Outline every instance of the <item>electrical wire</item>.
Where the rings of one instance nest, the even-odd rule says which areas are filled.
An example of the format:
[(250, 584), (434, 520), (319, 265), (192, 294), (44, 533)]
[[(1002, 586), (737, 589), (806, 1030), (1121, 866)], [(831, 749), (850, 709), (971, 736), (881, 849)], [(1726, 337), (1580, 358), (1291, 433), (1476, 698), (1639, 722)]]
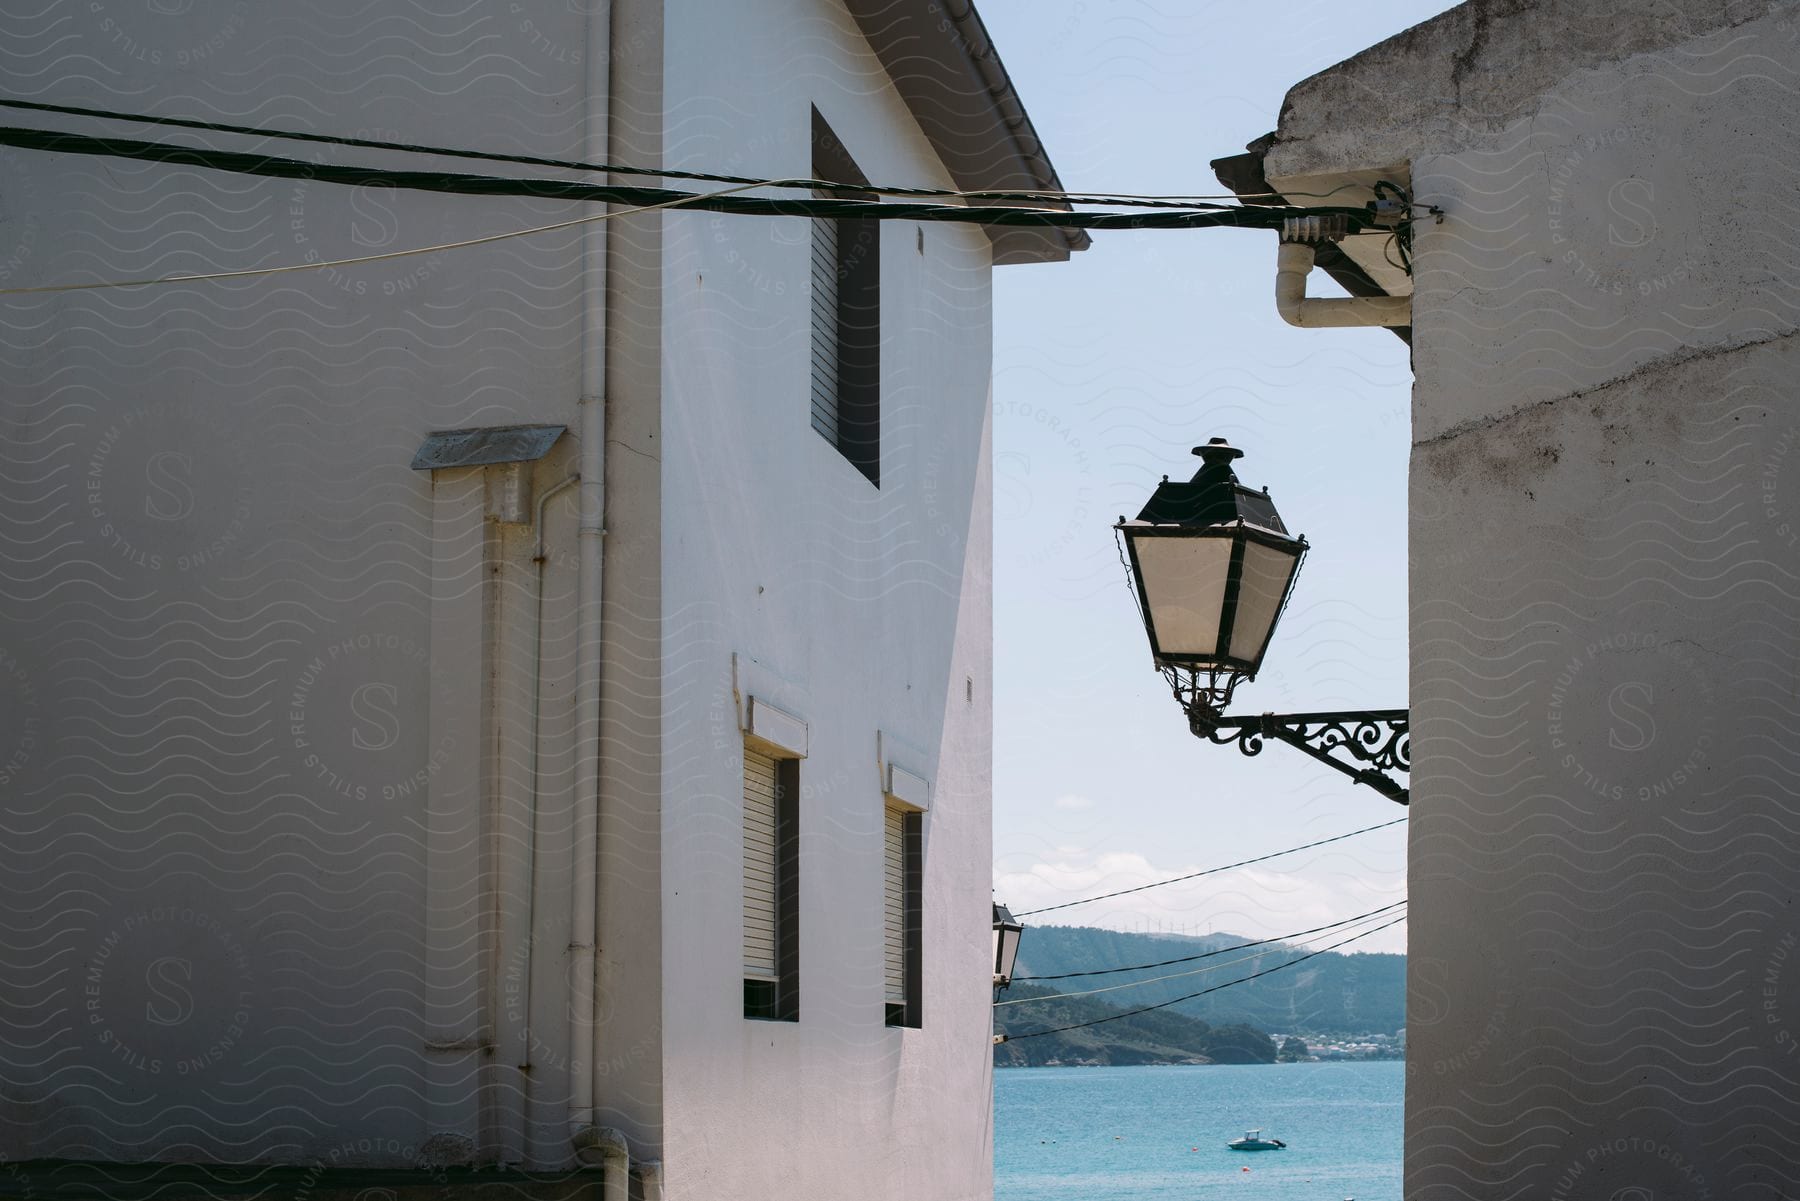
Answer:
[[(1412, 222), (1411, 211), (1414, 206), (1410, 193), (1395, 182), (1383, 179), (1376, 182), (1371, 189), (1378, 200), (1390, 192), (1395, 200), (1406, 208), (1407, 219), (1398, 226), (1389, 240), (1399, 255), (1399, 263), (1394, 263), (1387, 253), (1388, 244), (1384, 244), (1383, 255), (1390, 265), (1396, 266), (1409, 277), (1413, 275), (1410, 253), (1412, 238)], [(1434, 207), (1428, 206), (1430, 213), (1435, 215), (1441, 212)]]
[(1221, 194), (1187, 196), (1132, 194), (1084, 195), (1061, 190), (976, 191), (914, 187), (882, 186), (801, 178), (767, 179), (722, 174), (510, 154), (357, 137), (299, 132), (186, 118), (162, 116), (0, 97), (0, 108), (79, 116), (282, 140), (585, 171), (706, 182), (820, 190), (855, 190), (885, 195), (992, 200), (1060, 200), (1068, 203), (1150, 207), (1189, 208), (1200, 202), (1237, 201), (1236, 195)]
[[(1050, 228), (1266, 228), (1280, 220), (1282, 210), (1241, 207), (1136, 213), (1078, 213), (1050, 209), (877, 202), (820, 198), (786, 199), (735, 195), (767, 184), (759, 179), (710, 193), (692, 193), (653, 188), (586, 184), (570, 181), (521, 179), (333, 165), (132, 140), (0, 126), (0, 143), (26, 149), (137, 159), (276, 178), (311, 180), (337, 184), (383, 186), (470, 195), (524, 196), (621, 204), (636, 213), (664, 210), (700, 210), (759, 215), (958, 222), (984, 225)], [(0, 296), (222, 280), (355, 265), (463, 248), (565, 228), (625, 213), (611, 213), (464, 240), (350, 258), (216, 272), (1, 289)], [(1364, 210), (1344, 210), (1355, 223), (1370, 218)]]
[[(340, 135), (320, 134), (211, 121), (0, 97), (0, 108), (78, 116), (175, 128), (228, 133), (258, 138), (391, 151), (471, 160), (541, 166), (593, 173), (603, 173), (817, 191), (857, 191), (882, 195), (986, 202), (1007, 200), (1164, 209), (1271, 207), (1300, 211), (1287, 203), (1294, 199), (1327, 200), (1356, 187), (1346, 183), (1323, 193), (1293, 191), (1283, 194), (1266, 194), (1283, 204), (1272, 206), (1244, 195), (1228, 193), (1171, 194), (1112, 193), (1087, 194), (1061, 189), (978, 190), (883, 185), (804, 178), (764, 178), (663, 167), (648, 167), (486, 151)], [(1408, 194), (1397, 185), (1383, 179), (1373, 189), (1378, 197), (1387, 189), (1410, 202)], [(1422, 219), (1409, 216), (1402, 229), (1404, 243), (1410, 243), (1411, 222)], [(1400, 246), (1403, 269), (1411, 273), (1407, 244)], [(1440, 222), (1443, 214), (1434, 206), (1426, 206), (1432, 218)], [(1364, 210), (1354, 208), (1346, 210), (1353, 218)]]
[[(352, 266), (470, 247), (634, 213), (694, 209), (738, 214), (833, 219), (911, 220), (1057, 229), (1277, 228), (1288, 215), (1332, 213), (1344, 215), (1352, 232), (1360, 232), (1374, 221), (1372, 206), (1329, 209), (1213, 204), (1201, 198), (1146, 197), (1085, 197), (1062, 191), (985, 192), (853, 185), (861, 191), (962, 200), (1019, 199), (1145, 207), (1158, 211), (1100, 213), (993, 205), (899, 203), (809, 196), (804, 198), (744, 197), (737, 193), (766, 187), (826, 190), (851, 186), (816, 180), (776, 180), (496, 154), (434, 146), (263, 129), (247, 126), (0, 98), (0, 107), (415, 153), (556, 166), (580, 170), (731, 182), (735, 186), (703, 194), (656, 188), (336, 165), (168, 144), (17, 127), (0, 127), (0, 144), (29, 150), (126, 158), (274, 178), (309, 180), (351, 186), (382, 186), (464, 195), (521, 196), (626, 205), (627, 210), (463, 240), (350, 258), (216, 272), (0, 289), (0, 296), (211, 281)], [(1404, 196), (1397, 186), (1382, 180), (1384, 186)]]
[(996, 1001), (993, 1007), (997, 1009), (1007, 1006), (1027, 1004), (1037, 1001), (1046, 1001), (1093, 996), (1168, 980), (1213, 973), (1261, 959), (1261, 955), (1247, 955), (1240, 958), (1183, 972), (1089, 989)]
[[(307, 262), (218, 272), (148, 277), (139, 279), (44, 285), (0, 289), (0, 296), (64, 292), (224, 280), (351, 266), (470, 247), (535, 234), (554, 231), (670, 207), (669, 203), (603, 212), (552, 224), (504, 232), (461, 241), (392, 251), (345, 259)], [(758, 185), (750, 184), (708, 195), (721, 196)]]
[(1404, 272), (1410, 275), (1410, 267), (1403, 261), (1396, 261), (1392, 256), (1392, 251), (1397, 245), (1399, 234), (1397, 230), (1387, 238), (1383, 245), (1383, 256), (1388, 265)]
[(997, 1042), (1007, 1042), (1076, 1030), (1127, 1018), (1161, 1009), (1232, 987), (1278, 972), (1340, 947), (1370, 936), (1406, 920), (1402, 917), (1267, 969), (1167, 1001), (1070, 1025), (1020, 1034), (1003, 1034), (996, 1037)]
[[(995, 1008), (1012, 1005), (1027, 1004), (1033, 1002), (1097, 995), (1170, 980), (1211, 973), (1262, 959), (1262, 955), (1256, 954), (1204, 967), (1106, 986), (1057, 994), (1019, 998), (995, 1002)], [(1321, 929), (1338, 928), (1355, 925), (1359, 921), (1371, 919), (1369, 914), (1357, 919), (1349, 919)], [(1390, 910), (1395, 906), (1389, 905), (1384, 910)], [(1263, 942), (1280, 941), (1272, 938)]]
[(1352, 924), (1364, 919), (1373, 917), (1405, 904), (1407, 900), (1403, 899), (1366, 913), (1311, 929), (1219, 948), (1199, 954), (1175, 958), (1151, 963), (1085, 971), (1035, 976), (1013, 976), (1013, 983), (1079, 978), (1151, 969), (1196, 961), (1239, 950), (1290, 940)]
[(1020, 918), (1059, 910), (1144, 891), (1258, 863), (1404, 823), (1409, 819), (1402, 817), (1328, 838), (1260, 856), (1168, 879), (1087, 898), (1022, 912), (1015, 915)]
[[(1374, 219), (1366, 208), (1298, 210), (1226, 205), (1150, 211), (1097, 213), (1035, 207), (908, 203), (812, 197), (787, 198), (688, 193), (661, 188), (428, 171), (403, 171), (366, 166), (338, 165), (129, 139), (0, 126), (0, 144), (25, 149), (150, 161), (273, 178), (309, 180), (355, 186), (381, 186), (461, 195), (512, 196), (714, 211), (749, 215), (929, 221), (1057, 229), (1278, 228), (1283, 218), (1299, 212), (1343, 214), (1353, 230), (1360, 230)], [(742, 191), (768, 184), (759, 180), (729, 190)]]

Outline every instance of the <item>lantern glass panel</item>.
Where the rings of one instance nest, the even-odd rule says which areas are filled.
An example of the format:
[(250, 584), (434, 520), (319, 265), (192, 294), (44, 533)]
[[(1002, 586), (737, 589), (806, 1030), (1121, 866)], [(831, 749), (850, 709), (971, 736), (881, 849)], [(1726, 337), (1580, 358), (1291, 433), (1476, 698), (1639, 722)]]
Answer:
[(1232, 538), (1217, 536), (1139, 536), (1134, 543), (1143, 592), (1158, 654), (1179, 657), (1214, 657), (1218, 652), (1221, 616), (1231, 554)]
[(1244, 546), (1237, 606), (1229, 651), (1230, 657), (1254, 664), (1260, 660), (1272, 633), (1272, 628), (1288, 590), (1298, 561), (1294, 548), (1274, 548), (1248, 539)]
[(997, 934), (995, 974), (1003, 981), (1009, 981), (1015, 968), (1017, 954), (1022, 932), (1018, 926), (1002, 926)]

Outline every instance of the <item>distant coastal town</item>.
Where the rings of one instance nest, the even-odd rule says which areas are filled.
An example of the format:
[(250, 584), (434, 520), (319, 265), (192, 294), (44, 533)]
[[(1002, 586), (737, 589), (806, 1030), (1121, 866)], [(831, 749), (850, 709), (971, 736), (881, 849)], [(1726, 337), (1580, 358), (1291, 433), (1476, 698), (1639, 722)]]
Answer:
[(1273, 1035), (1280, 1047), (1276, 1062), (1399, 1060), (1405, 1059), (1405, 1029), (1392, 1033), (1373, 1033), (1351, 1036), (1303, 1034)]

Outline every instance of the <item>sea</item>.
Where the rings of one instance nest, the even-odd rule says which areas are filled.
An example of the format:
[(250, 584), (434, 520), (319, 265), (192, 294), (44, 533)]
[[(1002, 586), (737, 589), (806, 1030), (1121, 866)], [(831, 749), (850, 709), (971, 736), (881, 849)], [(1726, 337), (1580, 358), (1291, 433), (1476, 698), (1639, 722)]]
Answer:
[[(1404, 1065), (1401, 1061), (1251, 1065), (1008, 1068), (995, 1072), (995, 1201), (1345, 1201), (1401, 1201)], [(1283, 1140), (1287, 1150), (1232, 1152), (1224, 1144), (1258, 1127), (1264, 1138)]]

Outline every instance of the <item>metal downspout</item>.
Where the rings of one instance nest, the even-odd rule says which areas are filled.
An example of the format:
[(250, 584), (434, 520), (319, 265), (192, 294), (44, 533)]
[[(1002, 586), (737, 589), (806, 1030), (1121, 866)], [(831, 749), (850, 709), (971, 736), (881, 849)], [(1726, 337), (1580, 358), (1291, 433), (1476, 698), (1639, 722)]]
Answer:
[[(569, 954), (570, 1072), (569, 1129), (574, 1152), (584, 1162), (599, 1158), (605, 1167), (603, 1190), (604, 1201), (626, 1201), (629, 1195), (629, 1150), (621, 1133), (595, 1127), (596, 936), (598, 916), (599, 789), (602, 553), (604, 532), (605, 377), (607, 221), (586, 224), (581, 243), (582, 326), (579, 405), (579, 492), (575, 786), (573, 811)], [(584, 118), (583, 158), (592, 163), (609, 159), (611, 0), (590, 0), (586, 27), (587, 103)]]

